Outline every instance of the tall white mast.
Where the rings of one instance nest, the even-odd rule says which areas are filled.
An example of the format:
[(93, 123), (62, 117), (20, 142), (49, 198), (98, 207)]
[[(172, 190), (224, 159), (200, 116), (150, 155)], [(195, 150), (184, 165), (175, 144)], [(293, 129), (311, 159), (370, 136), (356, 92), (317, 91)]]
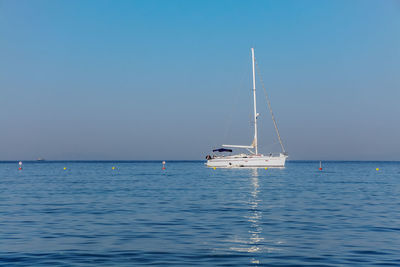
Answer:
[(256, 101), (256, 97), (255, 78), (255, 63), (254, 48), (251, 48), (252, 54), (252, 61), (253, 79), (253, 89), (254, 113), (254, 139), (253, 144), (255, 148), (255, 154), (258, 154), (258, 148), (257, 129), (257, 120)]

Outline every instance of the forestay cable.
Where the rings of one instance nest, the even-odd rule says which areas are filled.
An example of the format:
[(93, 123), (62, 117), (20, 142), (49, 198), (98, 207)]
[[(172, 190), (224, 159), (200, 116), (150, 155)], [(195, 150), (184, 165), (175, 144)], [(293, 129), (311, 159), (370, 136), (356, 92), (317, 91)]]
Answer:
[(262, 86), (264, 90), (265, 95), (268, 107), (272, 118), (273, 122), (278, 138), (280, 144), (283, 152), (284, 153), (286, 152), (281, 139), (277, 124), (271, 107), (270, 101), (267, 94), (266, 88), (265, 88), (263, 80), (259, 69), (257, 61), (255, 61), (256, 65), (257, 72)]

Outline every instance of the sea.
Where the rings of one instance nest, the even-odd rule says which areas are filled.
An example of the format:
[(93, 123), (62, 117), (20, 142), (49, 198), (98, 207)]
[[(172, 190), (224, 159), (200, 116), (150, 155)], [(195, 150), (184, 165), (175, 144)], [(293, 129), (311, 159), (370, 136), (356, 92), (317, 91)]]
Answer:
[(217, 169), (207, 168), (204, 161), (167, 161), (163, 171), (161, 161), (86, 161), (53, 161), (23, 162), (22, 170), (18, 169), (18, 162), (0, 162), (0, 266), (141, 266), (145, 265), (164, 266), (400, 266), (400, 162), (322, 162), (322, 170), (319, 170), (319, 161), (288, 161), (285, 168), (233, 169)]

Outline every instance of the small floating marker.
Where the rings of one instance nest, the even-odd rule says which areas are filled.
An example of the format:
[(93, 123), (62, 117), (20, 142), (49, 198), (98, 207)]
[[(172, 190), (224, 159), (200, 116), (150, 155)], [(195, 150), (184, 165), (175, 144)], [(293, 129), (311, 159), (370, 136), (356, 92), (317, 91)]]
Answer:
[(167, 168), (165, 166), (166, 162), (164, 161), (163, 160), (162, 165), (163, 165), (162, 170), (165, 170)]
[(22, 170), (22, 161), (19, 161), (19, 168), (17, 169)]
[(376, 168), (376, 171), (379, 171), (379, 168)]
[(214, 170), (216, 170), (216, 167), (213, 167)]
[(67, 167), (62, 168), (65, 170), (67, 170)]
[(265, 170), (269, 169), (267, 168), (266, 166)]
[(112, 170), (115, 170), (116, 169), (114, 165), (112, 168)]
[(322, 171), (322, 162), (320, 160), (320, 165), (319, 170)]

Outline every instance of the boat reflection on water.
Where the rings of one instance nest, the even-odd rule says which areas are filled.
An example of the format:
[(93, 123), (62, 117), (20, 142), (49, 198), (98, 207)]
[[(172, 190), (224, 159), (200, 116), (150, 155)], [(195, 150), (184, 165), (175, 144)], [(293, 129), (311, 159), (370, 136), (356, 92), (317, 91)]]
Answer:
[[(262, 245), (264, 238), (261, 237), (263, 228), (260, 224), (262, 217), (262, 211), (258, 208), (261, 201), (258, 196), (259, 192), (259, 179), (258, 170), (259, 169), (255, 168), (251, 170), (251, 174), (250, 178), (251, 186), (250, 198), (248, 202), (250, 213), (246, 218), (250, 225), (249, 234), (250, 232), (250, 237), (240, 241), (237, 243), (242, 243), (242, 246), (238, 247), (231, 247), (230, 249), (235, 251), (253, 253), (262, 252)], [(260, 264), (260, 261), (253, 257), (252, 257), (250, 261), (253, 264)]]
[[(260, 243), (265, 239), (260, 237), (262, 230), (262, 226), (260, 225), (260, 221), (262, 218), (262, 211), (258, 208), (260, 201), (258, 196), (259, 192), (259, 185), (258, 170), (256, 167), (252, 172), (251, 182), (253, 187), (253, 191), (251, 193), (252, 198), (250, 199), (249, 204), (251, 209), (251, 213), (247, 220), (250, 222), (251, 229), (249, 230), (250, 236), (250, 241), (249, 245), (251, 246), (247, 252), (259, 252), (261, 249)], [(252, 258), (250, 263), (260, 264), (259, 260)]]
[(257, 168), (253, 168), (249, 169), (248, 176), (248, 198), (246, 202), (249, 211), (245, 217), (247, 224), (247, 234), (241, 238), (236, 237), (232, 240), (228, 240), (231, 243), (237, 244), (229, 248), (232, 251), (249, 253), (250, 261), (250, 265), (262, 265), (261, 259), (265, 259), (265, 253), (270, 253), (282, 250), (278, 247), (285, 242), (276, 240), (276, 241), (270, 240), (269, 241), (264, 232), (263, 225), (263, 210), (264, 210), (262, 192), (262, 182), (261, 185), (259, 180), (267, 177), (258, 173), (262, 170)]

